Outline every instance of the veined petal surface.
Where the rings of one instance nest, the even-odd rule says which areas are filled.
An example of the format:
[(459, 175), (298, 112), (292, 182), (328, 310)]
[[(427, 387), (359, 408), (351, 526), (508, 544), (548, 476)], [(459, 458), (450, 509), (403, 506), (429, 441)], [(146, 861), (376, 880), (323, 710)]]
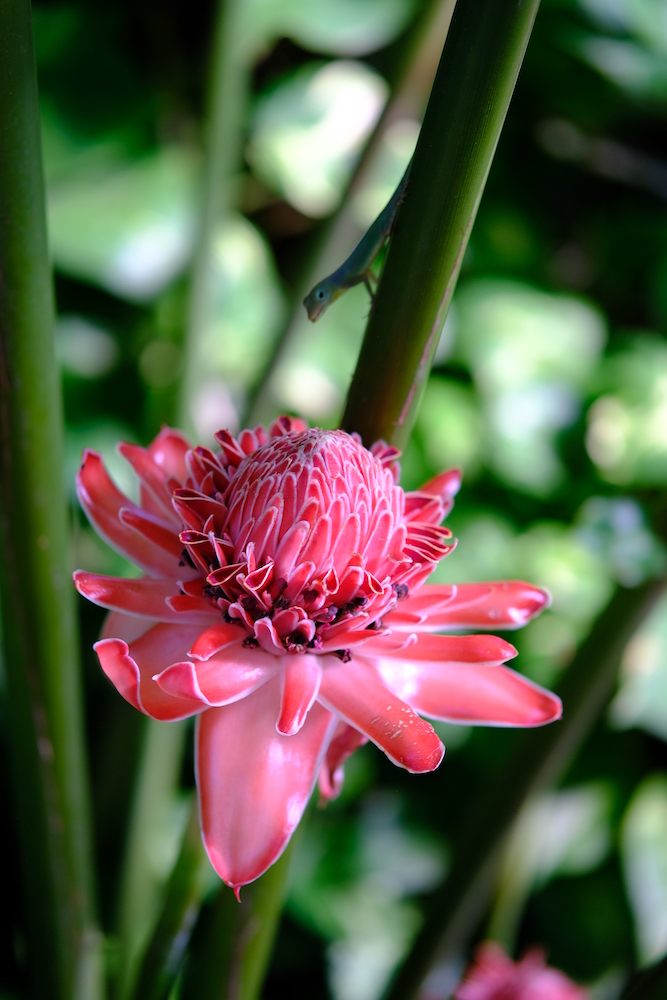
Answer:
[(318, 697), (320, 701), (381, 748), (393, 762), (413, 773), (431, 771), (438, 767), (444, 756), (444, 747), (430, 724), (417, 715), (411, 707), (387, 687), (373, 663), (354, 657), (349, 662), (327, 663), (324, 669)]
[(380, 674), (387, 686), (419, 713), (431, 718), (457, 723), (523, 727), (541, 726), (561, 717), (562, 706), (559, 698), (515, 671), (501, 665), (478, 663), (423, 662), (409, 663), (387, 660), (377, 663)]
[(196, 770), (203, 840), (213, 867), (227, 884), (236, 888), (256, 879), (280, 856), (300, 819), (313, 789), (335, 722), (334, 717), (320, 705), (314, 705), (303, 727), (293, 736), (285, 736), (277, 732), (275, 724), (280, 708), (280, 684), (277, 677), (246, 698), (225, 707), (208, 710), (198, 719), (196, 741)]
[(162, 691), (153, 679), (154, 673), (185, 658), (197, 632), (196, 626), (183, 626), (164, 624), (158, 624), (128, 645), (124, 640), (116, 638), (102, 639), (94, 645), (103, 670), (124, 698), (136, 708), (153, 718), (165, 721), (172, 721), (185, 718), (201, 711), (204, 706), (197, 700), (173, 696)]

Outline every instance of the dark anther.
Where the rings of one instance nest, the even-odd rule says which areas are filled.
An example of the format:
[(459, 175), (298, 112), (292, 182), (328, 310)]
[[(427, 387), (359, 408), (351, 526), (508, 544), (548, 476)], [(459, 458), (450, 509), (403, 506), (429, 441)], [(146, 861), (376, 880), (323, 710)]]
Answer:
[(343, 649), (337, 650), (333, 653), (344, 663), (347, 663), (351, 661), (351, 654), (349, 649)]
[(404, 599), (408, 596), (409, 590), (408, 586), (405, 584), (394, 584), (394, 590), (398, 601)]
[(290, 607), (290, 602), (286, 598), (280, 597), (273, 603), (274, 610), (284, 610)]
[(241, 598), (240, 602), (242, 606), (246, 611), (251, 612), (257, 607), (257, 602), (255, 598), (249, 595)]
[(352, 603), (354, 607), (359, 608), (363, 608), (368, 602), (368, 598), (362, 596), (358, 596), (353, 599), (351, 603)]
[(244, 639), (242, 644), (244, 648), (251, 649), (257, 648), (259, 644), (257, 639), (253, 637), (249, 636)]
[(181, 555), (180, 563), (188, 565), (192, 568), (196, 568), (194, 563), (187, 549), (188, 548), (183, 548)]
[(370, 623), (366, 626), (366, 630), (380, 630), (383, 626), (382, 619), (379, 619)]

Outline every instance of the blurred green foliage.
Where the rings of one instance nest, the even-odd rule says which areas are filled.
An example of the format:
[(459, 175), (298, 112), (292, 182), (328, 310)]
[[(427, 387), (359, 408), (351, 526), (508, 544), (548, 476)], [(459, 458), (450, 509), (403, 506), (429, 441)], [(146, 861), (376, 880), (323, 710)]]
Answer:
[[(463, 267), (459, 287), (404, 465), (403, 482), (410, 489), (448, 465), (464, 468), (464, 486), (449, 522), (460, 544), (437, 572), (441, 583), (519, 576), (550, 589), (554, 603), (542, 617), (516, 636), (518, 668), (540, 683), (552, 684), (618, 582), (632, 586), (665, 568), (665, 552), (648, 525), (657, 490), (667, 483), (667, 152), (667, 18), (662, 0), (544, 0)], [(206, 67), (214, 13), (212, 4), (37, 0), (34, 9), (51, 239), (59, 315), (56, 341), (66, 399), (68, 488), (84, 445), (101, 451), (121, 488), (135, 489), (113, 447), (118, 438), (145, 442), (174, 414), (182, 365), (184, 305), (197, 208)], [(253, 97), (246, 122), (244, 166), (234, 183), (237, 212), (216, 234), (212, 263), (216, 290), (200, 350), (206, 374), (194, 406), (195, 424), (205, 444), (220, 425), (236, 428), (300, 291), (300, 276), (316, 253), (391, 90), (410, 25), (426, 4), (413, 0), (245, 0), (244, 41), (253, 75)], [(618, 695), (558, 791), (527, 805), (507, 850), (489, 929), (518, 949), (539, 942), (570, 975), (595, 985), (597, 1000), (614, 1000), (632, 967), (667, 952), (667, 605), (662, 604), (626, 651)], [(418, 897), (441, 877), (467, 805), (488, 788), (506, 753), (505, 733), (442, 726), (450, 754), (438, 773), (409, 779), (368, 746), (349, 761), (342, 797), (317, 814), (304, 834), (265, 996), (375, 1000), (421, 922)], [(119, 934), (118, 885), (142, 723), (108, 686), (89, 651), (102, 621), (97, 608), (81, 603), (102, 914), (112, 968)], [(290, 410), (330, 427), (340, 415), (368, 312), (367, 293), (358, 287), (335, 304), (314, 328), (300, 313), (262, 399), (267, 414)], [(365, 227), (386, 201), (411, 156), (420, 123), (408, 112), (383, 133), (364, 185), (354, 193), (353, 210)], [(8, 998), (26, 995), (26, 940), (14, 865), (1, 874), (0, 987)], [(88, 570), (126, 574), (133, 570), (89, 530), (71, 495), (75, 562)], [(0, 833), (6, 858), (16, 850), (10, 823)], [(192, 787), (192, 761), (185, 759), (181, 785)], [(174, 832), (183, 819), (174, 805)]]

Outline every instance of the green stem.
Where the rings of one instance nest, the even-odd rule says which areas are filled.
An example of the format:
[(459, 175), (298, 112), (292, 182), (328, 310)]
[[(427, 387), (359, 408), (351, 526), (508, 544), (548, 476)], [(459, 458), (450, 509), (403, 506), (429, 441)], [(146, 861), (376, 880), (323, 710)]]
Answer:
[(667, 956), (657, 964), (636, 974), (629, 983), (621, 996), (621, 1000), (663, 1000), (667, 994)]
[(131, 980), (137, 958), (144, 946), (154, 920), (163, 882), (162, 873), (156, 869), (154, 858), (163, 827), (170, 822), (170, 812), (174, 805), (174, 793), (178, 784), (187, 724), (183, 722), (167, 723), (146, 719), (143, 749), (139, 765), (122, 876), (119, 903), (119, 932), (121, 947), (121, 969), (119, 995), (124, 996)]
[(385, 1000), (413, 1000), (418, 996), (421, 984), (435, 960), (443, 962), (460, 952), (475, 929), (489, 902), (503, 844), (525, 799), (534, 792), (556, 782), (573, 758), (613, 692), (618, 665), (626, 645), (665, 590), (666, 581), (659, 579), (633, 589), (619, 588), (579, 649), (560, 686), (564, 709), (562, 720), (547, 727), (517, 733), (515, 749), (506, 767), (483, 798), (460, 837), (448, 877), (427, 899), (425, 923), (385, 995)]
[(335, 270), (346, 258), (364, 234), (354, 203), (355, 196), (367, 186), (376, 168), (385, 134), (396, 122), (422, 119), (452, 15), (455, 0), (431, 0), (408, 35), (403, 59), (397, 75), (398, 79), (390, 100), (357, 166), (339, 210), (328, 225), (314, 254), (308, 258), (294, 293), (294, 307), (286, 325), (275, 341), (272, 353), (250, 393), (242, 425), (247, 426), (270, 422), (277, 414), (272, 392), (272, 380), (289, 356), (298, 353), (300, 343), (312, 337), (321, 337), (321, 327), (314, 330), (307, 318), (302, 300), (317, 281)]
[(200, 938), (191, 950), (182, 995), (183, 1000), (259, 1000), (284, 900), (290, 863), (298, 831), (280, 858), (262, 877), (242, 889), (240, 904), (235, 898), (232, 890), (223, 885), (204, 924)]
[(196, 796), (193, 796), (190, 813), (178, 859), (166, 888), (163, 908), (145, 952), (131, 995), (132, 1000), (168, 1000), (173, 986), (179, 973), (193, 926), (198, 914), (205, 885), (205, 875), (209, 867), (201, 837)]
[(399, 210), (376, 300), (367, 328), (342, 423), (343, 429), (359, 432), (367, 445), (381, 437), (403, 449), (406, 444), (451, 301), (461, 264), (539, 4), (539, 0), (458, 0), (450, 27), (414, 157), (406, 199)]
[(243, 30), (244, 0), (219, 0), (214, 33), (208, 102), (204, 168), (199, 225), (191, 277), (185, 344), (185, 366), (181, 389), (181, 425), (191, 432), (194, 426), (192, 403), (198, 384), (207, 373), (207, 359), (202, 356), (202, 346), (209, 315), (211, 288), (211, 250), (216, 229), (233, 206), (232, 180), (240, 164), (242, 127), (250, 86), (250, 65)]
[(36, 72), (29, 1), (3, 0), (0, 4), (0, 507), (3, 555), (0, 576), (9, 730), (18, 828), (21, 844), (35, 996), (47, 998), (101, 997), (100, 939), (94, 920), (89, 804), (74, 594), (70, 579), (67, 510), (63, 479), (63, 433), (60, 388), (53, 343), (54, 308), (47, 245)]

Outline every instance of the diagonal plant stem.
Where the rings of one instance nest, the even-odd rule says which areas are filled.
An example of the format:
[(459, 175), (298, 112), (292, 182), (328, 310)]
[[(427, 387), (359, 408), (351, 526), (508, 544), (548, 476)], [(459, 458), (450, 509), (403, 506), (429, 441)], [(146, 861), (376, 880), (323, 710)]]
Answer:
[(458, 0), (454, 13), (413, 160), (406, 198), (399, 210), (380, 283), (354, 375), (342, 423), (343, 429), (359, 432), (367, 445), (381, 437), (403, 449), (406, 444), (451, 300), (461, 264), (535, 18), (540, 0)]
[(319, 337), (319, 328), (313, 329), (306, 316), (302, 300), (317, 280), (334, 271), (345, 259), (364, 234), (354, 206), (354, 198), (367, 185), (375, 170), (385, 134), (396, 123), (407, 120), (418, 121), (423, 115), (453, 12), (455, 0), (430, 0), (409, 33), (405, 43), (406, 50), (397, 74), (397, 82), (389, 102), (356, 168), (338, 212), (326, 227), (319, 246), (306, 263), (294, 293), (293, 308), (285, 326), (276, 339), (272, 352), (249, 395), (243, 426), (252, 426), (257, 423), (267, 422), (275, 417), (272, 383), (275, 374), (306, 328), (309, 336)]
[(224, 885), (220, 889), (199, 939), (192, 948), (182, 992), (182, 1000), (259, 1000), (285, 896), (290, 863), (306, 817), (277, 862), (255, 882), (243, 887), (240, 904), (236, 899), (231, 889)]
[(63, 480), (63, 436), (61, 396), (53, 342), (54, 305), (47, 245), (36, 72), (33, 47), (30, 3), (26, 0), (3, 0), (0, 7), (0, 500), (2, 558), (0, 576), (9, 730), (18, 832), (21, 843), (34, 996), (50, 1000), (94, 1000), (102, 996), (100, 938), (94, 919), (89, 804), (74, 598), (69, 571), (67, 511)]
[(161, 825), (168, 821), (179, 779), (187, 723), (183, 721), (167, 723), (145, 718), (145, 728), (127, 837), (118, 906), (118, 924), (120, 952), (119, 996), (125, 996), (131, 981), (136, 960), (143, 947), (150, 932), (161, 894), (161, 875), (154, 864), (155, 842), (159, 838)]
[(189, 817), (178, 858), (167, 885), (162, 910), (147, 946), (130, 997), (134, 1000), (168, 1000), (173, 986), (180, 971), (183, 959), (190, 940), (190, 935), (199, 911), (207, 871), (209, 865), (201, 838), (196, 796), (193, 796)]
[(518, 812), (527, 796), (557, 781), (575, 755), (612, 693), (619, 663), (625, 646), (665, 591), (667, 582), (662, 578), (631, 589), (619, 587), (609, 604), (596, 621), (587, 639), (582, 643), (559, 688), (564, 707), (563, 720), (544, 728), (516, 733), (516, 745), (507, 765), (466, 825), (453, 858), (449, 876), (427, 899), (424, 926), (385, 994), (385, 1000), (416, 1000), (422, 983), (434, 961), (442, 964), (458, 954), (474, 931), (490, 900), (501, 850)]

